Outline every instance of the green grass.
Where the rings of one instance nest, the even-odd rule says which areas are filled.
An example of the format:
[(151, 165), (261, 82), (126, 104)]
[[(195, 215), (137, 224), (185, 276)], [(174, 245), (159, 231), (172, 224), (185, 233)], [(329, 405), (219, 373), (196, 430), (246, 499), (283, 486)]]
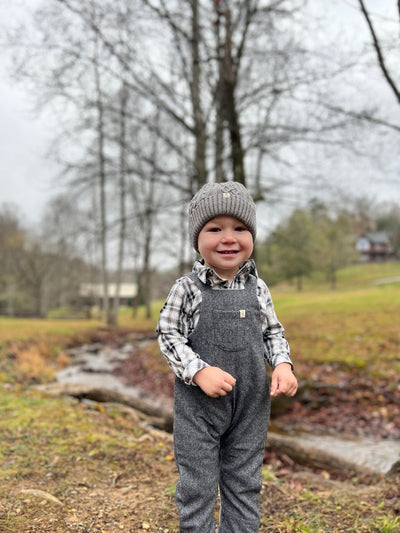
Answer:
[[(390, 262), (358, 264), (341, 269), (337, 271), (337, 290), (341, 291), (346, 290), (352, 290), (356, 288), (365, 287), (369, 286), (380, 280), (387, 280), (400, 277), (400, 262)], [(331, 286), (321, 273), (314, 273), (312, 276), (303, 278), (303, 285), (304, 291), (323, 291), (332, 292)], [(278, 286), (289, 292), (296, 291), (296, 282), (291, 283), (283, 282)]]
[[(39, 342), (45, 340), (52, 342), (69, 337), (86, 335), (100, 327), (105, 325), (104, 317), (95, 319), (78, 318), (70, 319), (44, 318), (45, 319), (33, 318), (19, 318), (0, 316), (0, 348), (6, 344), (15, 341), (32, 341)], [(159, 300), (151, 303), (152, 313), (151, 319), (146, 317), (146, 311), (144, 307), (140, 307), (134, 316), (131, 308), (121, 308), (118, 321), (118, 327), (123, 328), (127, 328), (138, 331), (155, 329), (159, 312), (164, 302)]]
[(103, 323), (98, 320), (77, 319), (69, 320), (24, 318), (0, 317), (0, 343), (4, 344), (13, 341), (27, 341), (31, 340), (38, 341), (48, 338), (53, 339), (72, 336), (86, 333), (99, 327)]
[(357, 368), (375, 376), (391, 379), (400, 371), (400, 332), (397, 318), (400, 314), (400, 283), (394, 283), (378, 285), (371, 283), (375, 280), (390, 277), (400, 268), (397, 264), (382, 264), (357, 266), (347, 269), (342, 273), (347, 282), (334, 291), (314, 284), (311, 288), (298, 292), (292, 288), (282, 286), (270, 289), (278, 317), (283, 324), (290, 344), (294, 361), (298, 363), (318, 363), (335, 362), (351, 368)]
[(292, 316), (299, 315), (306, 312), (316, 314), (320, 313), (331, 314), (343, 313), (345, 316), (357, 312), (376, 309), (377, 311), (386, 310), (389, 312), (394, 312), (399, 309), (400, 301), (400, 284), (396, 285), (373, 286), (356, 288), (352, 290), (327, 292), (309, 291), (304, 291), (297, 293), (289, 293), (278, 290), (272, 288), (271, 292), (274, 302), (275, 308), (287, 316)]
[(338, 273), (338, 283), (342, 286), (353, 286), (355, 283), (360, 284), (371, 283), (380, 280), (385, 280), (389, 278), (400, 277), (400, 262), (387, 262), (385, 263), (374, 263), (354, 265), (340, 270)]

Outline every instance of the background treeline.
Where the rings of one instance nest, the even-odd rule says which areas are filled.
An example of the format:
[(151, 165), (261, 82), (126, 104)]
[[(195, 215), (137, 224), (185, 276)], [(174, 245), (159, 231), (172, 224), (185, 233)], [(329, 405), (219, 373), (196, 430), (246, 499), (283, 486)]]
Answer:
[[(3, 207), (0, 211), (0, 314), (6, 315), (59, 316), (87, 316), (89, 305), (99, 304), (99, 300), (83, 298), (80, 292), (81, 283), (97, 281), (101, 272), (97, 264), (86, 261), (77, 248), (71, 247), (54, 225), (48, 232), (35, 233), (25, 228), (13, 210)], [(359, 205), (359, 213), (346, 211), (334, 212), (319, 202), (314, 201), (306, 209), (295, 209), (289, 217), (280, 223), (270, 235), (259, 240), (255, 251), (259, 273), (271, 285), (284, 281), (294, 283), (301, 291), (303, 279), (317, 274), (328, 282), (333, 290), (336, 286), (336, 274), (339, 269), (361, 261), (356, 247), (357, 238), (371, 230), (386, 231), (393, 247), (392, 260), (400, 259), (400, 209), (395, 206), (389, 210), (387, 206), (372, 210), (375, 216), (367, 215), (366, 205)], [(150, 272), (152, 283), (151, 298), (164, 298), (171, 283), (180, 273), (179, 268), (162, 269), (162, 263), (159, 268)], [(124, 270), (119, 275), (123, 281), (139, 282), (140, 270)], [(147, 304), (141, 292), (132, 304)], [(116, 273), (108, 271), (110, 281), (116, 280)]]
[[(3, 309), (44, 315), (53, 307), (76, 304), (76, 288), (82, 278), (102, 282), (104, 293), (103, 307), (108, 324), (117, 322), (119, 300), (108, 298), (111, 279), (119, 287), (127, 272), (134, 272), (141, 300), (149, 304), (157, 284), (154, 273), (176, 265), (178, 273), (185, 270), (193, 257), (186, 238), (185, 203), (206, 181), (232, 179), (245, 183), (258, 203), (262, 239), (269, 235), (268, 247), (258, 253), (272, 281), (285, 277), (299, 280), (314, 268), (325, 269), (334, 283), (334, 269), (345, 260), (316, 251), (324, 248), (350, 259), (348, 218), (354, 198), (371, 184), (370, 168), (382, 187), (399, 185), (393, 165), (398, 153), (400, 99), (396, 77), (398, 58), (395, 54), (399, 20), (375, 15), (362, 0), (353, 2), (367, 39), (345, 39), (334, 29), (320, 1), (292, 0), (192, 0), (185, 2), (178, 0), (41, 0), (23, 3), (22, 16), (11, 19), (0, 43), (14, 77), (30, 94), (37, 110), (54, 118), (54, 141), (48, 151), (60, 169), (54, 180), (55, 193), (47, 206), (40, 229), (27, 233), (18, 218), (3, 208), (4, 224), (15, 228), (13, 246), (2, 236), (7, 253), (1, 256), (1, 289)], [(283, 234), (291, 232), (297, 247), (278, 252)], [(307, 205), (314, 196), (331, 208), (314, 212)]]
[(318, 274), (323, 276), (332, 289), (336, 288), (338, 270), (345, 267), (365, 260), (358, 249), (358, 239), (370, 232), (381, 232), (388, 236), (390, 252), (386, 255), (386, 259), (398, 260), (400, 256), (400, 209), (395, 205), (389, 210), (373, 209), (374, 216), (368, 216), (365, 203), (359, 202), (352, 210), (344, 209), (334, 212), (325, 205), (317, 201), (312, 201), (309, 209), (296, 209), (289, 218), (280, 224), (257, 250), (260, 250), (257, 257), (262, 276), (272, 285), (286, 280), (295, 283), (298, 290), (302, 289), (303, 279)]

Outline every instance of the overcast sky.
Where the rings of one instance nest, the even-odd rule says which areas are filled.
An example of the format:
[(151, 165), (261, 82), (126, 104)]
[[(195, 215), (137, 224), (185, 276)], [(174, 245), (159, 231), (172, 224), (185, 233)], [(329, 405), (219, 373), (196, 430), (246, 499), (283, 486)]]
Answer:
[[(33, 101), (23, 87), (14, 83), (9, 76), (6, 54), (2, 52), (0, 56), (0, 204), (16, 204), (22, 218), (28, 222), (37, 222), (40, 218), (43, 208), (51, 193), (50, 185), (51, 179), (54, 174), (54, 164), (50, 163), (45, 157), (51, 137), (50, 127), (45, 122), (44, 118), (39, 118), (31, 112)], [(18, 0), (0, 0), (0, 19), (2, 25), (8, 26), (20, 18), (29, 15), (21, 6), (25, 3)], [(37, 0), (31, 0), (30, 7), (34, 5)]]
[[(9, 203), (16, 205), (23, 219), (28, 223), (35, 223), (39, 221), (46, 203), (55, 190), (56, 185), (54, 180), (57, 170), (55, 164), (45, 157), (54, 129), (49, 117), (35, 117), (31, 111), (32, 101), (23, 87), (17, 86), (9, 79), (3, 54), (0, 54), (0, 204)], [(327, 16), (330, 20), (329, 27), (337, 34), (348, 40), (367, 36), (365, 24), (356, 8), (357, 0), (311, 0), (311, 7)], [(20, 4), (24, 4), (24, 0), (0, 0), (0, 19), (3, 25), (15, 20), (16, 16), (28, 16), (20, 9)], [(396, 15), (396, 0), (368, 0), (366, 5), (387, 15)], [(392, 192), (387, 185), (382, 194), (387, 198), (399, 196), (398, 181)], [(374, 172), (378, 173), (378, 168), (374, 171), (371, 170), (371, 191), (375, 194), (378, 190), (374, 185)], [(400, 165), (394, 162), (392, 166), (394, 174), (398, 172)], [(29, 0), (28, 4), (31, 8), (38, 0)]]
[(29, 222), (35, 222), (39, 221), (44, 206), (51, 195), (54, 187), (51, 187), (55, 171), (55, 164), (45, 157), (51, 137), (51, 128), (44, 119), (36, 118), (29, 111), (29, 99), (23, 91), (10, 84), (5, 83), (5, 77), (1, 72), (0, 95), (0, 203), (15, 204), (18, 208), (22, 218)]

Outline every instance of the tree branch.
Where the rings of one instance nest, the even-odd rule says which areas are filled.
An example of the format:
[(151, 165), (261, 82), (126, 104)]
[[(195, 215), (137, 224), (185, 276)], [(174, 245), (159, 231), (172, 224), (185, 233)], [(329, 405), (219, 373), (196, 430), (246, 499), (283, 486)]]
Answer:
[[(391, 88), (398, 102), (400, 103), (400, 92), (390, 74), (385, 61), (379, 40), (376, 33), (369, 14), (365, 6), (364, 0), (359, 0), (360, 8), (363, 14), (369, 28), (373, 42), (374, 47), (377, 55), (379, 65), (384, 77)], [(399, 12), (400, 10), (400, 0), (398, 0)]]
[(381, 119), (375, 117), (371, 115), (366, 112), (357, 112), (349, 110), (346, 110), (337, 106), (330, 105), (328, 104), (324, 104), (324, 107), (336, 113), (340, 113), (357, 120), (369, 122), (392, 129), (400, 133), (400, 126)]

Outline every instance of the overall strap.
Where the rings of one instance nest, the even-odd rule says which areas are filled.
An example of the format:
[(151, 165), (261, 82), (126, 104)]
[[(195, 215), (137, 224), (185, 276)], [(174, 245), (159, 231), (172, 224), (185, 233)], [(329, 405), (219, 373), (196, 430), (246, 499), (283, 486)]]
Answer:
[(184, 277), (186, 277), (190, 278), (202, 292), (207, 289), (210, 289), (210, 287), (206, 284), (201, 281), (198, 276), (195, 272), (190, 272), (184, 275)]

